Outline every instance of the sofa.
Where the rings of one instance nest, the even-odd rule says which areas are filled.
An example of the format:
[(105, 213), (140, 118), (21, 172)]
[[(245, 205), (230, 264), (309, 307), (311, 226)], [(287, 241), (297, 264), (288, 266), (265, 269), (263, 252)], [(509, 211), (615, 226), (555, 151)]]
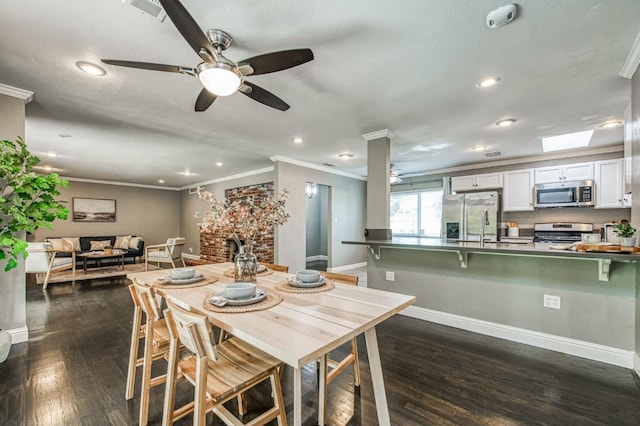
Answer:
[[(140, 237), (133, 235), (127, 235), (125, 236), (93, 236), (71, 237), (48, 237), (44, 240), (51, 244), (53, 250), (59, 251), (55, 257), (72, 257), (72, 250), (76, 254), (92, 251), (103, 250), (106, 245), (110, 245), (113, 249), (121, 249), (128, 250), (124, 260), (131, 259), (132, 263), (136, 263), (138, 257), (144, 256), (144, 240)], [(77, 262), (82, 262), (83, 258), (77, 259)], [(109, 259), (102, 259), (103, 262)]]

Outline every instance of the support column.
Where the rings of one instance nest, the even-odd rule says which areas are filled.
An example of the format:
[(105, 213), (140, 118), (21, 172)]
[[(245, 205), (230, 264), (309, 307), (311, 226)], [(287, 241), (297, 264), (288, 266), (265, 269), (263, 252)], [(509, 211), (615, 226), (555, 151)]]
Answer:
[(389, 224), (390, 208), (390, 183), (389, 179), (390, 175), (390, 133), (388, 129), (378, 131), (362, 135), (367, 142), (367, 216), (365, 234), (365, 240), (391, 240), (392, 236)]

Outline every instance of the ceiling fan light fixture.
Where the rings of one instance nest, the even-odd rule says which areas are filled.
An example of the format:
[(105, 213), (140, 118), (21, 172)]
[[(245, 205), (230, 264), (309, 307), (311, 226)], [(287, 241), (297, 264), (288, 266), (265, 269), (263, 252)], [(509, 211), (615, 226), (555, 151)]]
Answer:
[(215, 63), (202, 63), (197, 68), (198, 78), (206, 89), (217, 96), (228, 96), (236, 92), (242, 83), (242, 76), (235, 66), (220, 61)]
[(95, 64), (89, 62), (83, 61), (79, 61), (75, 63), (77, 67), (84, 72), (94, 76), (102, 76), (106, 75), (106, 70), (101, 67)]

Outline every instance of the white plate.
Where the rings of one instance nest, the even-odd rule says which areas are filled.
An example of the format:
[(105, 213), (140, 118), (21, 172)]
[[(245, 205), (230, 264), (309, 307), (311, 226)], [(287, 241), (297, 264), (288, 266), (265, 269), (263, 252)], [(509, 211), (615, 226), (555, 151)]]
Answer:
[(321, 275), (319, 281), (315, 282), (306, 283), (298, 280), (294, 277), (289, 277), (288, 282), (291, 286), (295, 287), (304, 288), (312, 288), (321, 286), (325, 284), (326, 284), (326, 282), (325, 277)]
[(239, 306), (252, 304), (257, 303), (265, 299), (267, 295), (266, 291), (262, 289), (257, 289), (253, 296), (243, 299), (230, 299), (226, 296), (226, 292), (224, 291), (218, 293), (213, 297), (208, 300), (212, 303), (217, 306)]
[(194, 277), (186, 279), (174, 279), (170, 277), (166, 278), (162, 280), (165, 281), (171, 284), (187, 284), (194, 283), (200, 281), (205, 278), (203, 274), (196, 274)]

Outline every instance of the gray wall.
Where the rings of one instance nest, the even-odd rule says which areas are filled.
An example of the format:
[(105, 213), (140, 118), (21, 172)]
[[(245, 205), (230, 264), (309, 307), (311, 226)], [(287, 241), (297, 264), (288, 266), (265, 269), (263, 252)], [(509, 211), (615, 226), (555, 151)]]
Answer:
[[(472, 318), (633, 351), (637, 273), (635, 264), (614, 262), (611, 267), (610, 282), (598, 281), (597, 260), (509, 256), (490, 254), (469, 254), (467, 270), (462, 268), (455, 252), (442, 252), (383, 248), (380, 261), (369, 256), (368, 287), (414, 295), (417, 299), (415, 306)], [(560, 295), (562, 308), (558, 310), (543, 307), (543, 294)], [(395, 271), (395, 282), (385, 281), (384, 271)]]
[[(4, 262), (0, 274), (0, 328), (6, 330), (26, 330), (26, 282), (24, 268), (24, 261), (18, 261), (18, 267), (9, 272), (4, 272)], [(4, 140), (14, 140), (19, 136), (25, 138), (25, 104), (23, 100), (0, 94), (0, 138)]]
[(328, 256), (328, 226), (329, 228), (328, 204), (330, 189), (324, 185), (317, 185), (318, 191), (316, 196), (306, 199), (306, 257), (322, 255), (323, 256)]
[[(632, 209), (631, 222), (639, 229), (640, 221), (640, 71), (636, 71), (631, 84), (631, 104), (632, 138)], [(640, 263), (637, 266), (636, 285), (636, 310), (635, 333), (635, 342), (636, 361), (640, 361), (637, 356), (640, 352), (640, 286), (637, 279), (640, 275)], [(635, 368), (640, 375), (640, 365), (636, 365)]]
[[(195, 216), (196, 212), (203, 213), (208, 206), (208, 204), (199, 199), (197, 194), (189, 194), (188, 189), (180, 192), (180, 203), (182, 207), (180, 219), (180, 227), (182, 236), (186, 238), (185, 252), (199, 255), (200, 251), (198, 219)], [(225, 200), (225, 190), (228, 189), (263, 183), (274, 182), (274, 173), (270, 171), (245, 177), (232, 179), (210, 184), (202, 186), (202, 189), (213, 192), (216, 198), (221, 200)]]
[[(43, 227), (34, 234), (34, 241), (40, 241), (49, 236), (72, 237), (81, 236), (120, 235), (135, 235), (143, 237), (146, 245), (165, 243), (167, 238), (181, 236), (180, 224), (181, 210), (180, 195), (179, 191), (93, 183), (75, 181), (70, 181), (68, 189), (62, 189), (60, 199), (66, 201), (70, 212), (69, 217), (65, 221), (58, 220), (54, 222), (52, 231)], [(73, 197), (108, 199), (116, 199), (116, 222), (74, 222), (71, 213)]]
[(275, 165), (276, 180), (276, 191), (285, 188), (290, 191), (287, 209), (291, 216), (288, 222), (279, 228), (276, 233), (276, 263), (287, 265), (293, 271), (305, 268), (305, 253), (306, 243), (305, 230), (306, 226), (305, 203), (305, 182), (315, 182), (330, 187), (329, 209), (331, 217), (328, 233), (328, 267), (332, 268), (366, 262), (366, 249), (362, 247), (342, 244), (342, 240), (362, 240), (365, 226), (366, 190), (366, 182), (364, 181), (279, 161)]

